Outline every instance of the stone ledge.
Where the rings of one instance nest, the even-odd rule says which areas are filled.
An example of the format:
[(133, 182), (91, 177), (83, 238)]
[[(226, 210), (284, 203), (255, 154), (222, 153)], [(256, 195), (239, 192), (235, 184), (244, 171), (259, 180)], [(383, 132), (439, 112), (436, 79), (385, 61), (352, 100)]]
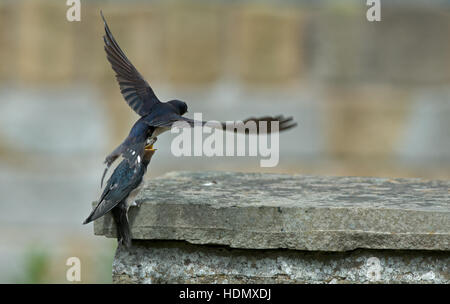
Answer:
[[(130, 208), (130, 220), (134, 239), (145, 240), (181, 240), (196, 244), (216, 244), (245, 249), (272, 249), (281, 248), (314, 251), (346, 251), (358, 248), (408, 250), (450, 250), (450, 181), (429, 181), (417, 179), (396, 179), (349, 177), (326, 177), (291, 175), (219, 172), (174, 172), (149, 181), (137, 199), (143, 205)], [(115, 228), (111, 217), (107, 216), (95, 222), (94, 227), (95, 234), (115, 238)]]

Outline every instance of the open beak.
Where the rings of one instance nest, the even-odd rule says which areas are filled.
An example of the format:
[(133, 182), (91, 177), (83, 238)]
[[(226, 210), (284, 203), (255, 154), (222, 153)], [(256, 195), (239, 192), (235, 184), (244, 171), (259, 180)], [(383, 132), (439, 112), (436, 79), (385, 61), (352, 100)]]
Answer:
[(145, 150), (148, 151), (154, 151), (158, 150), (153, 148), (153, 144), (145, 146)]

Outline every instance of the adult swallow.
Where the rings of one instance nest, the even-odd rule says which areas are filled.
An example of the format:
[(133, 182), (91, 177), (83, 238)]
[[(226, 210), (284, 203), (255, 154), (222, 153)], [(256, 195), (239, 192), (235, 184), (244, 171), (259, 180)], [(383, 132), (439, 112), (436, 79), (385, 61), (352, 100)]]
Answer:
[[(190, 127), (207, 124), (207, 121), (196, 121), (182, 116), (187, 112), (188, 108), (186, 103), (180, 100), (171, 100), (167, 102), (162, 102), (159, 100), (150, 86), (129, 60), (121, 49), (113, 36), (105, 19), (101, 11), (105, 29), (104, 42), (104, 47), (108, 60), (116, 74), (121, 93), (129, 106), (141, 117), (133, 126), (126, 139), (110, 154), (106, 158), (107, 170), (114, 161), (121, 155), (132, 163), (133, 165), (148, 141), (155, 138), (160, 134), (170, 129), (175, 122), (182, 121), (187, 122)], [(285, 118), (284, 116), (280, 115), (275, 117), (269, 116), (256, 118), (252, 117), (245, 120), (242, 122), (254, 121), (257, 127), (256, 134), (260, 133), (259, 126), (259, 122), (264, 121), (268, 122), (275, 121), (279, 121), (279, 131), (287, 130), (296, 126), (292, 117)], [(226, 129), (227, 124), (223, 122), (212, 126), (223, 130)], [(239, 132), (235, 128), (233, 132)], [(270, 129), (265, 132), (271, 133)]]
[(83, 223), (86, 224), (97, 219), (102, 216), (111, 211), (117, 228), (117, 232), (118, 242), (128, 247), (131, 245), (131, 234), (128, 219), (128, 210), (131, 205), (135, 205), (134, 199), (141, 189), (143, 182), (143, 178), (147, 170), (147, 167), (156, 150), (153, 145), (149, 145), (144, 148), (143, 156), (137, 156), (137, 164), (133, 166), (125, 159), (118, 165), (109, 179), (101, 196), (97, 205)]

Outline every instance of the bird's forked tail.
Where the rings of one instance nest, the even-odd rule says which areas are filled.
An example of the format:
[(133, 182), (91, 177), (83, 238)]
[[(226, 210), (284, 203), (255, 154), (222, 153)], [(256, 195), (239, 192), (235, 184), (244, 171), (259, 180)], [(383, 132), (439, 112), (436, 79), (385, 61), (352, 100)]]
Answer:
[(128, 220), (127, 213), (127, 208), (121, 204), (118, 205), (111, 210), (117, 229), (117, 237), (118, 243), (124, 245), (128, 248), (131, 246), (131, 242), (132, 238)]

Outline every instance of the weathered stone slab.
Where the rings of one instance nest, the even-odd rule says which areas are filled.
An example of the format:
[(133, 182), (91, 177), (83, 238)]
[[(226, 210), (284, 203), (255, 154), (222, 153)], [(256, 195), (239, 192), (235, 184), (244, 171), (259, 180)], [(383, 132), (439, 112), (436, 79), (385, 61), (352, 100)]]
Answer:
[[(332, 251), (345, 251), (360, 248), (375, 249), (450, 250), (450, 181), (429, 181), (417, 179), (400, 179), (345, 177), (322, 177), (293, 175), (216, 172), (175, 172), (149, 181), (137, 200), (142, 206), (130, 208), (130, 219), (134, 239), (147, 240), (182, 240), (195, 244), (217, 244), (246, 249), (268, 249), (283, 248), (299, 250)], [(114, 238), (115, 230), (111, 216), (95, 221), (95, 234)]]

